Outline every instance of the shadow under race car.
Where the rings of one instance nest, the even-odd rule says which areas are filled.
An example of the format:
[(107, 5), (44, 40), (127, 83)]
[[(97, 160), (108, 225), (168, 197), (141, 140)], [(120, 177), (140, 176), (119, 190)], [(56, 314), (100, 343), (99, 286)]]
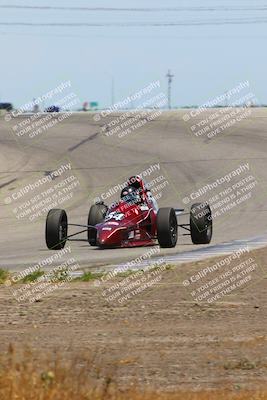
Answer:
[[(161, 248), (172, 248), (176, 246), (178, 235), (178, 228), (183, 230), (182, 236), (191, 236), (191, 239), (194, 244), (206, 244), (210, 243), (212, 236), (212, 215), (210, 207), (207, 203), (197, 203), (192, 205), (190, 212), (186, 213), (184, 209), (164, 208), (158, 208), (157, 204), (151, 193), (147, 188), (143, 180), (139, 176), (129, 178), (128, 185), (122, 191), (120, 200), (109, 207), (102, 202), (97, 203), (91, 206), (88, 217), (88, 222), (86, 225), (74, 224), (68, 224), (68, 218), (65, 210), (57, 209), (51, 209), (47, 215), (46, 224), (46, 242), (48, 249), (57, 250), (64, 248), (66, 241), (78, 241), (83, 239), (74, 239), (74, 236), (87, 232), (87, 239), (90, 245), (105, 248), (132, 247), (153, 245), (158, 242)], [(182, 215), (189, 215), (189, 223), (183, 224), (179, 224), (177, 220)], [(79, 227), (83, 229), (73, 234), (68, 235), (68, 226)]]

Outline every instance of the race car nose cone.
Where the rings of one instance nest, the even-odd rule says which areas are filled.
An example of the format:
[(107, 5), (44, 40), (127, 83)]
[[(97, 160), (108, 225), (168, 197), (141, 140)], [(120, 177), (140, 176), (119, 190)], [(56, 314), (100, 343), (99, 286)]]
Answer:
[(98, 243), (103, 246), (107, 246), (119, 244), (120, 240), (120, 232), (117, 228), (116, 230), (117, 227), (104, 227), (101, 229), (99, 229), (98, 234)]
[(102, 245), (108, 244), (110, 241), (110, 239), (109, 238), (112, 232), (112, 229), (107, 229), (103, 228), (98, 231), (98, 242)]

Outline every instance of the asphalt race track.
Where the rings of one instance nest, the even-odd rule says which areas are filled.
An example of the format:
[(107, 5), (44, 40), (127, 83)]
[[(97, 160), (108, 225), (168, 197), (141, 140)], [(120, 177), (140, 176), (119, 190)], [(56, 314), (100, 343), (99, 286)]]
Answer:
[[(216, 244), (249, 238), (267, 233), (267, 207), (266, 203), (267, 175), (266, 163), (267, 157), (267, 109), (251, 109), (249, 115), (210, 138), (196, 128), (196, 124), (208, 118), (216, 110), (210, 110), (187, 122), (182, 118), (191, 111), (185, 110), (164, 112), (155, 119), (147, 120), (131, 132), (125, 133), (121, 139), (116, 133), (108, 133), (112, 127), (112, 121), (124, 114), (119, 114), (98, 118), (92, 113), (76, 113), (64, 119), (32, 139), (22, 132), (23, 123), (29, 116), (16, 117), (7, 122), (2, 115), (0, 119), (0, 185), (1, 189), (0, 204), (0, 267), (16, 270), (35, 264), (55, 253), (46, 249), (44, 238), (45, 214), (31, 220), (20, 212), (30, 195), (31, 206), (38, 203), (37, 196), (44, 190), (44, 186), (35, 187), (27, 194), (15, 199), (23, 188), (49, 175), (63, 165), (71, 164), (71, 172), (79, 182), (68, 199), (62, 205), (68, 211), (69, 222), (87, 223), (88, 210), (93, 199), (103, 196), (109, 204), (119, 196), (120, 191), (114, 188), (125, 181), (128, 176), (144, 172), (147, 181), (154, 180), (155, 190), (159, 197), (159, 206), (187, 207), (198, 200), (214, 199), (215, 204), (219, 198), (227, 204), (225, 198), (231, 194), (229, 187), (235, 184), (235, 188), (243, 188), (243, 195), (251, 193), (242, 199), (234, 206), (222, 211), (214, 220), (214, 233), (212, 244)], [(100, 250), (89, 246), (87, 242), (70, 242), (72, 254), (82, 266), (113, 264), (132, 260), (144, 253), (147, 249), (141, 248)], [(175, 249), (160, 250), (162, 255), (190, 251), (197, 248), (191, 242), (189, 237), (180, 237)], [(209, 183), (215, 185), (193, 201), (199, 189), (203, 188)], [(217, 181), (237, 170), (239, 174), (229, 182)], [(60, 182), (64, 175), (53, 178), (52, 184)], [(213, 212), (222, 209), (223, 205), (219, 205)], [(125, 120), (130, 120), (131, 116), (125, 116)], [(110, 122), (110, 129), (104, 128)], [(21, 130), (21, 136), (16, 135)], [(52, 120), (59, 117), (54, 115)]]

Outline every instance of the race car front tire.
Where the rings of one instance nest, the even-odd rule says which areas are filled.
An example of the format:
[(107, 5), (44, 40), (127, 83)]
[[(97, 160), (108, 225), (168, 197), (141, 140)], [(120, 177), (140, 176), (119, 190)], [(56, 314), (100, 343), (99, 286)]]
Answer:
[[(105, 216), (107, 212), (108, 207), (104, 204), (96, 204), (92, 205), (89, 211), (88, 220), (88, 225), (93, 226), (94, 226), (104, 221)], [(91, 246), (96, 246), (97, 244), (96, 240), (97, 238), (97, 231), (95, 228), (89, 227), (87, 232), (88, 236), (88, 241)]]
[(45, 234), (47, 247), (51, 250), (59, 250), (64, 248), (67, 239), (68, 231), (68, 222), (67, 215), (65, 210), (57, 209), (51, 209), (48, 213), (46, 220), (46, 230)]
[(159, 208), (157, 215), (157, 234), (158, 240), (160, 247), (165, 248), (171, 248), (175, 247), (177, 242), (178, 236), (178, 228), (177, 219), (174, 208)]
[(193, 244), (209, 244), (211, 240), (212, 236), (212, 215), (211, 210), (208, 204), (202, 203), (196, 203), (191, 206), (190, 217), (190, 227), (191, 237)]

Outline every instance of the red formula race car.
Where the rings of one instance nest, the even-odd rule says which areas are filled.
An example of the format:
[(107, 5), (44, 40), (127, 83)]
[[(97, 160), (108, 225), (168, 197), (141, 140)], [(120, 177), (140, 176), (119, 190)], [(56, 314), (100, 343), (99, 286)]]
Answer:
[[(158, 208), (157, 204), (151, 193), (147, 188), (143, 180), (139, 176), (130, 177), (126, 187), (122, 190), (120, 200), (109, 207), (102, 202), (92, 205), (89, 211), (88, 222), (86, 225), (74, 224), (68, 224), (67, 214), (64, 210), (56, 209), (50, 210), (47, 216), (46, 225), (46, 244), (49, 249), (58, 250), (63, 248), (67, 240), (80, 240), (73, 237), (87, 231), (87, 238), (90, 245), (102, 248), (147, 246), (159, 243), (160, 247), (165, 248), (172, 248), (176, 246), (178, 235), (178, 227), (187, 233), (182, 233), (182, 235), (190, 235), (194, 244), (206, 244), (210, 243), (212, 236), (212, 216), (210, 208), (207, 203), (197, 203), (192, 205), (190, 212), (186, 213), (184, 209), (164, 208)], [(68, 226), (84, 228), (75, 234), (68, 235)], [(189, 222), (184, 224), (179, 224), (178, 221), (181, 215), (189, 215)]]

